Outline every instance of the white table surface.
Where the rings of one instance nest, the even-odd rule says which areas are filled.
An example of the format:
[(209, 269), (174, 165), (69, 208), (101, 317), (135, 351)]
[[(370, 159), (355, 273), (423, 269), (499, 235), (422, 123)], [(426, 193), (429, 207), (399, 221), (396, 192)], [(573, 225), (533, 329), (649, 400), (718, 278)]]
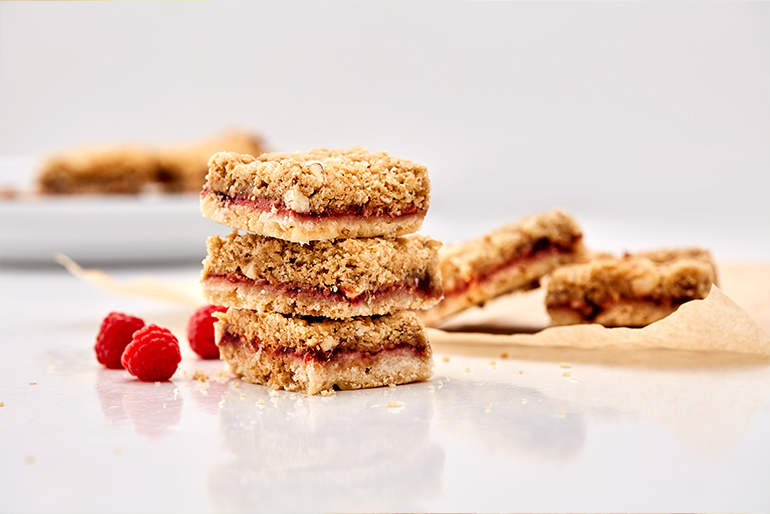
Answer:
[[(235, 512), (380, 511), (645, 511), (769, 512), (770, 504), (770, 365), (765, 361), (719, 359), (652, 366), (629, 360), (604, 365), (587, 352), (532, 358), (500, 358), (498, 348), (470, 352), (436, 347), (436, 373), (429, 382), (309, 398), (230, 380), (203, 384), (191, 378), (196, 369), (217, 372), (224, 363), (197, 359), (183, 339), (185, 322), (193, 309), (136, 297), (119, 296), (93, 287), (58, 268), (0, 268), (0, 499), (1, 512)], [(122, 370), (104, 370), (95, 359), (93, 345), (100, 320), (111, 310), (120, 310), (170, 328), (181, 338), (183, 358), (179, 371), (168, 384), (141, 383)], [(169, 281), (195, 281), (199, 268), (196, 264), (110, 271), (120, 281), (147, 274)], [(388, 408), (390, 401), (404, 402), (400, 409)], [(559, 366), (566, 359), (572, 368)]]

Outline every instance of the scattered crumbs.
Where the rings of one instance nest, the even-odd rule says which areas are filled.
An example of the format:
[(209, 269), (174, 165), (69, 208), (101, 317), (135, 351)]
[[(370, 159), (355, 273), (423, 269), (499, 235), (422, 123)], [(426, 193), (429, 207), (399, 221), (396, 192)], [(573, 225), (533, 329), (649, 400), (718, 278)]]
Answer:
[(242, 400), (245, 399), (246, 395), (244, 393), (240, 393), (240, 397)]
[(179, 393), (179, 389), (177, 388), (176, 387), (173, 391), (173, 396), (175, 400), (177, 398)]
[(183, 377), (186, 378), (188, 377), (188, 372), (186, 369), (181, 371), (183, 371)]
[(446, 356), (445, 356), (442, 358), (443, 362), (448, 362), (446, 363), (450, 362), (450, 357)]
[(235, 380), (232, 384), (232, 387), (235, 388), (240, 388), (240, 382), (236, 381)]
[(389, 409), (394, 409), (403, 408), (405, 405), (405, 403), (401, 401), (389, 401), (387, 405)]
[(571, 373), (569, 371), (562, 373), (562, 376), (567, 378), (570, 377)]
[(560, 418), (564, 418), (566, 415), (567, 414), (563, 411), (559, 411), (557, 415)]
[(492, 408), (492, 404), (491, 403), (485, 408), (485, 412), (490, 412)]
[(336, 395), (336, 391), (332, 389), (327, 389), (320, 391), (320, 392), (323, 397), (327, 397)]
[(468, 368), (465, 368), (464, 372), (466, 373), (470, 373), (471, 372), (471, 368), (470, 367), (466, 367)]
[(167, 404), (165, 403), (163, 403), (162, 406), (162, 408), (165, 408), (163, 409), (167, 408)]
[(117, 456), (121, 455), (122, 453), (122, 449), (118, 447), (117, 447), (113, 449), (113, 454)]
[(297, 405), (302, 405), (303, 403), (303, 402), (302, 398), (298, 398), (296, 402)]
[(264, 400), (262, 399), (260, 399), (256, 401), (256, 405), (262, 405), (264, 404)]
[(388, 387), (393, 388), (397, 387), (396, 386), (396, 384), (392, 383), (388, 384)]
[(261, 399), (254, 404), (260, 409), (264, 409), (264, 403)]
[(442, 381), (438, 381), (437, 384), (438, 384), (438, 388), (440, 389), (444, 386), (443, 385)]
[(278, 395), (278, 394), (277, 390), (271, 390), (269, 394), (272, 398), (276, 398)]
[(153, 383), (157, 386), (160, 386), (161, 382), (160, 381), (156, 381)]
[[(435, 390), (435, 387), (431, 384), (428, 385), (428, 390), (432, 391)], [(3, 405), (1, 404), (0, 404), (1, 407)]]
[(209, 375), (208, 372), (202, 369), (198, 369), (196, 368), (193, 375), (193, 380), (197, 380), (203, 382), (207, 381), (209, 379)]
[(37, 385), (37, 382), (30, 382), (29, 385)]
[(522, 404), (526, 404), (528, 400), (526, 398), (522, 398)]
[(496, 361), (494, 360), (492, 360), (489, 362), (490, 366), (496, 366)]
[(224, 377), (229, 378), (230, 374), (228, 369), (227, 367), (223, 367), (215, 372), (215, 377)]
[(570, 368), (572, 367), (571, 364), (567, 363), (560, 363), (559, 366), (561, 368)]
[(290, 396), (292, 398), (296, 398), (297, 396), (298, 395), (294, 392), (292, 392)]
[(221, 409), (223, 409), (224, 405), (224, 399), (219, 401), (218, 406)]
[(203, 395), (207, 395), (208, 394), (207, 391), (208, 387), (205, 384), (201, 386), (199, 390)]
[(33, 455), (29, 455), (25, 458), (25, 462), (28, 464), (34, 464), (35, 462), (35, 458)]
[(500, 357), (500, 358), (505, 359), (507, 359), (509, 356), (510, 355), (506, 352), (501, 352)]
[(189, 384), (187, 382), (186, 384), (185, 382), (184, 387), (189, 388)]
[(518, 373), (519, 375), (523, 375), (524, 373), (523, 369), (522, 371), (521, 369)]
[(3, 407), (4, 406), (4, 402), (0, 402), (0, 407)]

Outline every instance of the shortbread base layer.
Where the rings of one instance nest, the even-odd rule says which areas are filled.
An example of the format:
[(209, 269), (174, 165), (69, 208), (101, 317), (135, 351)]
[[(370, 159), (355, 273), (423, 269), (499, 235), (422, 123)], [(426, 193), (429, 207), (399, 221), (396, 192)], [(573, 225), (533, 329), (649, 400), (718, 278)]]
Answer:
[(397, 216), (379, 215), (372, 216), (342, 215), (332, 215), (316, 216), (285, 210), (263, 210), (248, 203), (222, 198), (205, 188), (201, 195), (200, 209), (205, 217), (231, 228), (300, 243), (317, 240), (323, 240), (405, 235), (420, 231), (426, 212), (411, 213)]
[(679, 305), (663, 305), (647, 301), (623, 301), (606, 307), (594, 317), (590, 319), (585, 319), (576, 311), (568, 307), (551, 307), (547, 308), (553, 326), (593, 323), (597, 323), (607, 327), (643, 327), (660, 320), (675, 312)]
[(258, 341), (245, 341), (238, 336), (225, 333), (219, 343), (220, 353), (229, 366), (232, 373), (249, 383), (269, 386), (273, 389), (283, 389), (289, 391), (301, 391), (311, 395), (324, 391), (358, 389), (402, 384), (426, 380), (432, 376), (433, 364), (431, 346), (417, 347), (407, 345), (376, 351), (346, 351), (332, 354), (327, 361), (321, 362), (289, 353), (284, 353), (261, 347)]
[(241, 309), (249, 309), (261, 312), (276, 312), (289, 315), (320, 316), (328, 318), (340, 319), (361, 316), (381, 315), (406, 309), (425, 309), (434, 305), (441, 297), (441, 290), (425, 284), (419, 283), (412, 287), (404, 285), (380, 292), (367, 292), (352, 300), (329, 296), (313, 290), (299, 290), (295, 288), (283, 288), (260, 284), (251, 280), (219, 276), (208, 276), (201, 279), (202, 292), (208, 303), (216, 305), (225, 305)]
[(444, 298), (439, 304), (427, 310), (417, 312), (417, 314), (427, 326), (434, 326), (450, 316), (472, 307), (479, 306), (501, 295), (516, 292), (522, 292), (538, 287), (540, 279), (558, 267), (568, 262), (572, 262), (576, 256), (572, 253), (551, 252), (545, 254), (515, 261), (476, 281), (470, 283), (466, 289), (454, 292), (450, 291), (444, 291)]

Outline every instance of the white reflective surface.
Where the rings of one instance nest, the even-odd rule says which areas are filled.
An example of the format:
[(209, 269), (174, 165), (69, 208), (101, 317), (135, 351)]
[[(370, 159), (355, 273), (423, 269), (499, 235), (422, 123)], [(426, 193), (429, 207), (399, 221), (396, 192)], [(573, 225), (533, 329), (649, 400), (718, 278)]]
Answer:
[[(271, 395), (268, 388), (213, 378), (223, 363), (196, 359), (182, 338), (183, 363), (171, 383), (140, 383), (121, 370), (106, 370), (96, 363), (92, 348), (98, 324), (109, 310), (123, 310), (168, 327), (181, 337), (190, 310), (137, 298), (119, 297), (97, 290), (57, 269), (25, 270), (3, 268), (0, 272), (0, 501), (3, 512), (182, 512), (435, 511), (721, 511), (768, 512), (770, 503), (770, 363), (745, 357), (664, 353), (605, 354), (571, 351), (511, 351), (502, 359), (499, 348), (460, 349), (436, 347), (436, 374), (429, 382), (316, 397), (281, 392)], [(166, 279), (196, 278), (196, 266), (112, 272), (123, 279), (150, 272)], [(205, 383), (191, 379), (196, 369), (208, 370), (212, 379)]]

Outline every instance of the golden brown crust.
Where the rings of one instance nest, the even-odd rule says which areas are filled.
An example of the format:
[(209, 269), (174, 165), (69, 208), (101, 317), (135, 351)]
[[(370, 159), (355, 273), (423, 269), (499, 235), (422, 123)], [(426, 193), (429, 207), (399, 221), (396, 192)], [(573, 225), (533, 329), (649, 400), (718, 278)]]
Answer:
[(261, 313), (230, 308), (227, 312), (217, 314), (219, 321), (215, 323), (216, 339), (221, 354), (235, 374), (250, 382), (290, 390), (302, 390), (310, 394), (335, 387), (342, 389), (352, 389), (402, 383), (429, 378), (432, 371), (432, 355), (423, 325), (413, 313), (406, 311), (380, 317), (358, 317), (345, 320), (311, 319), (285, 316), (275, 313)]
[(211, 158), (205, 187), (201, 197), (201, 210), (205, 216), (230, 227), (299, 242), (324, 239), (404, 235), (419, 230), (429, 205), (430, 182), (425, 166), (391, 156), (384, 152), (369, 152), (359, 146), (350, 150), (336, 149), (316, 149), (306, 152), (262, 154), (258, 157), (227, 152), (218, 153)]
[(43, 164), (37, 178), (39, 192), (46, 194), (138, 194), (152, 179), (157, 166), (157, 158), (152, 150), (138, 146), (122, 146), (85, 148), (49, 157)]
[(442, 247), (439, 254), (439, 262), (445, 297), (438, 305), (419, 314), (427, 325), (434, 325), (446, 317), (476, 305), (480, 305), (500, 295), (519, 290), (527, 290), (537, 286), (538, 280), (558, 267), (582, 258), (585, 252), (580, 228), (573, 218), (562, 210), (556, 209), (549, 212), (529, 216), (517, 222), (504, 225), (485, 235), (458, 244)]
[(706, 297), (717, 278), (714, 264), (709, 252), (699, 248), (654, 251), (636, 254), (627, 254), (620, 258), (603, 257), (586, 262), (563, 267), (553, 272), (547, 285), (546, 306), (554, 324), (587, 323), (595, 322), (608, 326), (643, 326), (662, 318), (674, 311), (680, 304), (693, 299), (701, 299)]
[(438, 250), (440, 243), (421, 235), (392, 238), (349, 239), (332, 241), (318, 241), (302, 244), (251, 234), (233, 232), (226, 237), (212, 236), (207, 240), (208, 252), (202, 273), (203, 292), (209, 303), (261, 311), (272, 310), (286, 314), (340, 318), (364, 315), (384, 314), (403, 309), (424, 309), (433, 305), (441, 298), (441, 281), (438, 269)]

